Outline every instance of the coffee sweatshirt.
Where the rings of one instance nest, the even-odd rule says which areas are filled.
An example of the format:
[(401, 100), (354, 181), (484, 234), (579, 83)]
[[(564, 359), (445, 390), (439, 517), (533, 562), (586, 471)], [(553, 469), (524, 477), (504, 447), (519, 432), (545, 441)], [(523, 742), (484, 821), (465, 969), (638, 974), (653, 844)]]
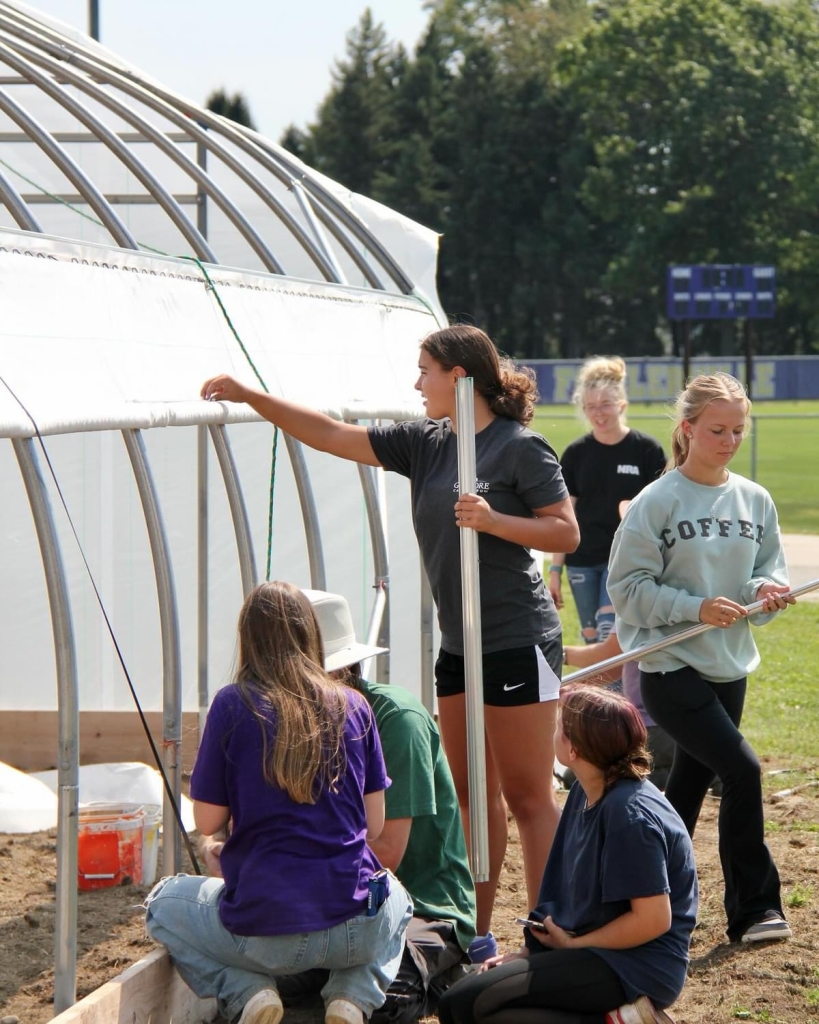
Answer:
[[(610, 556), (607, 588), (616, 613), (616, 630), (621, 645), (626, 652), (697, 623), (703, 599), (724, 596), (744, 605), (755, 602), (758, 588), (765, 583), (789, 584), (775, 506), (768, 492), (756, 483), (730, 472), (724, 485), (710, 486), (694, 483), (675, 468), (642, 490), (631, 503), (615, 536)], [(770, 621), (775, 613), (745, 617), (728, 629), (715, 628), (644, 658), (638, 663), (645, 672), (670, 672), (689, 665), (711, 682), (726, 682), (741, 678), (757, 668), (760, 658), (749, 627)]]

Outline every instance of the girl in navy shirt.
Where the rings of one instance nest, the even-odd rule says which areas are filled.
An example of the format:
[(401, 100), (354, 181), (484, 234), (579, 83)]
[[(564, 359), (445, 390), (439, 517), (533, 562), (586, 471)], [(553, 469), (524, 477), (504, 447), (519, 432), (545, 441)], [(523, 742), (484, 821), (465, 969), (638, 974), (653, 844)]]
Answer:
[(682, 821), (662, 794), (645, 778), (650, 769), (645, 728), (638, 711), (620, 694), (592, 687), (567, 687), (561, 696), (555, 743), (558, 759), (571, 767), (578, 779), (569, 793), (542, 881), (538, 902), (528, 919), (542, 923), (525, 929), (522, 949), (490, 960), (484, 969), (450, 989), (439, 1005), (440, 1024), (525, 1024), (538, 1009), (540, 1024), (605, 1024), (672, 1021), (664, 1011), (680, 994), (687, 972), (689, 939), (697, 916), (697, 881), (691, 842)]

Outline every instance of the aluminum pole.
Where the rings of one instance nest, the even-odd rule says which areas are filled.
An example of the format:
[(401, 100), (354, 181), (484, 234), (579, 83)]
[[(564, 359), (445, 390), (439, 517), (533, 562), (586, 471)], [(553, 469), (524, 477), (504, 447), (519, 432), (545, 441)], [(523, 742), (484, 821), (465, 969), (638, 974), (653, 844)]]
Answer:
[[(372, 549), (375, 598), (367, 626), (366, 641), (367, 645), (390, 648), (389, 563), (387, 540), (386, 499), (383, 469), (368, 466), (359, 463), (357, 467), (365, 504)], [(388, 684), (390, 680), (390, 654), (375, 656), (375, 682)], [(345, 417), (345, 422), (357, 425), (358, 419)]]
[(197, 428), (197, 684), (198, 706), (198, 734), (200, 742), (203, 733), (209, 701), (208, 651), (209, 575), (208, 540), (209, 511), (208, 494), (208, 427), (200, 424)]
[[(464, 527), (460, 532), (462, 601), (464, 638), (466, 715), (469, 795), (470, 863), (475, 882), (488, 881), (489, 875), (488, 817), (487, 804), (483, 688), (478, 532)], [(473, 379), (465, 377), (458, 380), (456, 392), (457, 442), (459, 486), (459, 496), (476, 493), (476, 466), (474, 388)]]
[[(181, 724), (182, 716), (180, 642), (177, 601), (167, 538), (142, 434), (139, 430), (125, 429), (122, 434), (132, 467), (142, 507), (152, 554), (157, 591), (162, 648), (163, 676), (163, 759), (167, 778), (177, 807), (181, 807)], [(165, 792), (163, 802), (163, 871), (165, 875), (177, 874), (181, 867), (181, 835), (169, 794)]]
[(209, 427), (210, 434), (220, 467), (231, 514), (236, 540), (243, 595), (245, 598), (257, 583), (258, 577), (247, 510), (242, 493), (238, 473), (224, 424), (214, 424)]
[[(696, 636), (713, 628), (721, 628), (705, 623), (699, 623), (619, 655), (604, 660), (562, 678), (562, 685), (583, 680), (602, 673), (631, 661), (636, 660)], [(819, 578), (792, 588), (789, 593), (794, 597), (819, 589)], [(765, 602), (761, 600), (744, 607), (748, 616), (760, 613)]]
[(56, 665), (58, 709), (58, 808), (56, 904), (54, 947), (55, 951), (54, 1008), (58, 1015), (76, 1002), (78, 828), (79, 698), (74, 636), (65, 573), (47, 491), (35, 455), (32, 438), (11, 440), (19, 464), (38, 538), (50, 606)]
[(433, 632), (434, 608), (432, 590), (422, 561), (420, 567), (420, 624), (421, 646), (421, 699), (424, 706), (430, 714), (434, 714), (435, 705), (434, 674), (434, 647)]

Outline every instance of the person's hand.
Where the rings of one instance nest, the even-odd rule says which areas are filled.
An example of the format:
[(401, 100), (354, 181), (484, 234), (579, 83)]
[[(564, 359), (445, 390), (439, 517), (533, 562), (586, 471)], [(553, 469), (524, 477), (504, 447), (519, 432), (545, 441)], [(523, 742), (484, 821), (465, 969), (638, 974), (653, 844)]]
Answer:
[(739, 619), (746, 616), (745, 607), (726, 597), (719, 596), (711, 599), (704, 599), (701, 605), (699, 615), (700, 621), (709, 625), (725, 628), (729, 628)]
[(564, 604), (562, 596), (561, 576), (558, 572), (548, 572), (548, 584), (549, 590), (555, 605), (558, 610), (563, 608)]
[(467, 527), (480, 532), (490, 532), (496, 520), (495, 512), (483, 498), (473, 494), (465, 494), (455, 503), (456, 526), (461, 527)]
[(208, 875), (212, 877), (223, 877), (221, 867), (221, 853), (225, 843), (210, 836), (203, 836), (200, 841), (199, 846), (199, 852)]
[(543, 921), (544, 929), (529, 928), (529, 933), (536, 938), (539, 943), (549, 949), (557, 949), (570, 948), (574, 934), (562, 928), (556, 924), (549, 915)]
[(239, 403), (245, 401), (249, 390), (232, 377), (228, 375), (222, 374), (208, 380), (203, 384), (200, 394), (206, 400), (227, 401)]
[(524, 946), (519, 950), (492, 957), (481, 963), (475, 973), (482, 973), (494, 967), (519, 959), (523, 959), (529, 957), (529, 950)]
[(765, 602), (762, 610), (766, 613), (772, 613), (776, 611), (785, 609), (787, 605), (796, 603), (796, 599), (791, 595), (789, 586), (772, 583), (767, 583), (760, 586), (756, 593), (756, 600)]

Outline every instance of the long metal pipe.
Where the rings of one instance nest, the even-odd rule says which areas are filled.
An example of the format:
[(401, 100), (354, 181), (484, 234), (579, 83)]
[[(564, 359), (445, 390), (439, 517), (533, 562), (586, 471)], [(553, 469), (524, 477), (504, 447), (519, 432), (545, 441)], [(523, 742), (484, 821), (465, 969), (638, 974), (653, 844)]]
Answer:
[(4, 62), (17, 70), (74, 116), (130, 170), (167, 214), (200, 259), (214, 263), (218, 261), (210, 246), (187, 216), (180, 205), (162, 184), (116, 135), (78, 100), (67, 92), (51, 78), (35, 68), (32, 63), (4, 43), (0, 41), (0, 54)]
[(312, 589), (326, 590), (326, 570), (318, 515), (311, 483), (303, 448), (300, 442), (287, 433), (283, 433), (291, 463), (300, 504), (305, 532)]
[(29, 206), (0, 169), (0, 199), (8, 209), (18, 226), (24, 230), (42, 233), (42, 227), (31, 212)]
[(208, 666), (209, 644), (209, 524), (208, 461), (209, 447), (207, 426), (198, 424), (197, 428), (197, 686), (198, 708), (198, 736), (201, 741), (209, 704), (209, 670)]
[(77, 859), (79, 780), (79, 698), (74, 635), (65, 573), (48, 495), (38, 464), (33, 439), (12, 439), (12, 445), (20, 467), (38, 537), (50, 606), (56, 665), (58, 721), (58, 798), (57, 871), (55, 901), (55, 959), (54, 1008), (57, 1015), (76, 1002)]
[(430, 585), (422, 560), (420, 567), (420, 603), (421, 671), (421, 701), (430, 714), (434, 714), (435, 702), (434, 675), (434, 603)]
[(220, 424), (214, 424), (209, 427), (210, 434), (220, 467), (227, 496), (236, 539), (243, 594), (245, 598), (256, 584), (258, 579), (249, 521), (236, 467), (225, 426)]
[[(181, 806), (181, 733), (182, 711), (179, 631), (177, 602), (167, 539), (159, 507), (157, 495), (141, 431), (128, 429), (122, 432), (141, 501), (152, 554), (157, 590), (162, 646), (163, 674), (163, 757), (165, 770), (177, 807)], [(181, 865), (181, 836), (171, 800), (165, 791), (163, 798), (163, 870), (165, 875), (177, 874)]]
[(98, 216), (117, 244), (127, 248), (138, 250), (139, 246), (136, 240), (99, 190), (69, 155), (37, 121), (3, 90), (0, 88), (0, 110), (4, 111), (46, 154), (60, 170), (74, 185), (85, 200)]
[(388, 251), (369, 229), (332, 192), (305, 173), (303, 166), (281, 149), (275, 148), (262, 136), (258, 136), (245, 127), (236, 125), (234, 130), (236, 134), (243, 133), (256, 149), (263, 150), (266, 156), (277, 164), (277, 168), (270, 167), (279, 176), (285, 175), (292, 180), (300, 180), (308, 191), (319, 199), (338, 219), (373, 255), (392, 278), (404, 294), (413, 294), (414, 284)]
[[(487, 804), (480, 593), (478, 532), (464, 527), (460, 532), (462, 600), (464, 639), (466, 716), (469, 791), (470, 861), (475, 882), (487, 881), (489, 877), (488, 816)], [(476, 493), (476, 456), (474, 400), (474, 383), (471, 377), (460, 377), (456, 389), (458, 476), (459, 496)]]
[(308, 224), (313, 234), (315, 243), (333, 269), (338, 282), (344, 284), (348, 283), (345, 275), (332, 249), (329, 245), (314, 210), (310, 199), (299, 182), (293, 182), (291, 189)]
[[(366, 641), (368, 645), (390, 648), (389, 598), (389, 564), (384, 507), (377, 483), (379, 472), (383, 480), (384, 470), (358, 463), (357, 467), (362, 488), (372, 547), (375, 597), (369, 618)], [(388, 684), (390, 676), (390, 654), (377, 657), (376, 666), (376, 682)], [(358, 423), (356, 419), (350, 418), (344, 421), (354, 424)]]
[[(622, 654), (601, 661), (570, 674), (562, 679), (562, 685), (579, 681), (602, 673), (631, 661), (637, 660), (718, 627), (705, 623), (698, 623)], [(819, 579), (790, 588), (790, 595), (794, 597), (819, 589)], [(745, 611), (748, 616), (758, 614), (763, 608), (765, 602), (761, 600), (745, 606)]]

